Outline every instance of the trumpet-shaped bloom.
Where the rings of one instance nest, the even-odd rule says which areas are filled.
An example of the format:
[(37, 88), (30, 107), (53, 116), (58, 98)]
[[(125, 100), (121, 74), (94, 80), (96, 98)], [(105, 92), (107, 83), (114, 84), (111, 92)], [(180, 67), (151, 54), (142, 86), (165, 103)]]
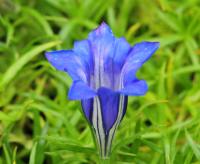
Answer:
[(112, 141), (115, 131), (122, 119), (126, 111), (128, 96), (138, 96), (143, 95), (149, 90), (145, 81), (137, 79), (136, 74), (137, 70), (144, 64), (159, 47), (159, 42), (143, 42), (135, 44), (132, 48), (124, 38), (115, 38), (111, 30), (107, 24), (102, 23), (98, 28), (90, 32), (88, 38), (84, 40), (75, 42), (72, 50), (64, 50), (48, 52), (46, 53), (46, 57), (51, 64), (58, 70), (67, 72), (71, 76), (73, 83), (69, 91), (68, 99), (76, 100), (80, 100), (82, 104), (82, 108), (86, 118), (93, 128), (95, 133), (96, 138), (101, 151), (100, 150), (102, 156), (108, 156), (110, 151)]

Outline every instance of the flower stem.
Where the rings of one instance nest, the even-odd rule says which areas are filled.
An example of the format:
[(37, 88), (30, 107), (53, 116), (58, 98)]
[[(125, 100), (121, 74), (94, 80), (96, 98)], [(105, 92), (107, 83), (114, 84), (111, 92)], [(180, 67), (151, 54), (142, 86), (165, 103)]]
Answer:
[(110, 158), (102, 159), (101, 157), (100, 162), (100, 164), (110, 164)]

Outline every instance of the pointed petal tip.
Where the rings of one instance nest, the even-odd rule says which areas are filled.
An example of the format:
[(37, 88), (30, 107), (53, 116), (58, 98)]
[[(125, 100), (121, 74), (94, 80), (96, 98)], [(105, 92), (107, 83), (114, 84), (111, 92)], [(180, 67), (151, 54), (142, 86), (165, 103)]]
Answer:
[(45, 58), (49, 61), (51, 58), (51, 52), (45, 52), (44, 57), (45, 55)]
[(68, 99), (71, 100), (82, 100), (92, 98), (96, 96), (98, 94), (95, 92), (96, 91), (92, 89), (86, 84), (82, 81), (74, 81), (68, 93)]
[(97, 29), (99, 32), (103, 33), (107, 32), (111, 32), (112, 34), (112, 31), (110, 27), (107, 25), (109, 24), (107, 24), (103, 21)]
[(106, 22), (104, 21), (102, 21), (100, 25), (101, 26), (108, 26)]
[(135, 82), (130, 83), (132, 84), (127, 85), (118, 92), (124, 95), (137, 96), (143, 96), (147, 93), (148, 89), (148, 86), (145, 80), (139, 80)]
[(151, 52), (155, 53), (158, 49), (160, 46), (160, 42), (151, 42), (153, 51)]
[(58, 61), (57, 63), (58, 57), (57, 59), (58, 54), (56, 53), (59, 51), (48, 51), (47, 53), (46, 51), (44, 55), (45, 57), (48, 61), (50, 64), (51, 62), (51, 66), (52, 64), (55, 68), (59, 69), (57, 68), (62, 64)]
[(154, 53), (160, 46), (160, 42), (149, 42), (151, 45), (152, 49), (154, 49)]
[(160, 46), (160, 42), (151, 42), (155, 45), (155, 46), (157, 50)]
[(98, 27), (91, 32), (89, 34), (89, 39), (94, 39), (95, 37), (109, 35), (113, 35), (112, 32), (111, 28), (104, 22), (102, 22)]
[(64, 55), (72, 54), (74, 52), (71, 50), (55, 50), (53, 51), (48, 51), (44, 53), (46, 54), (44, 54), (47, 60), (48, 58), (49, 61), (55, 57), (58, 57), (60, 55), (61, 58), (63, 54)]
[(160, 42), (153, 42), (145, 41), (141, 43), (145, 43), (150, 46), (156, 48), (154, 49), (158, 49), (160, 46)]

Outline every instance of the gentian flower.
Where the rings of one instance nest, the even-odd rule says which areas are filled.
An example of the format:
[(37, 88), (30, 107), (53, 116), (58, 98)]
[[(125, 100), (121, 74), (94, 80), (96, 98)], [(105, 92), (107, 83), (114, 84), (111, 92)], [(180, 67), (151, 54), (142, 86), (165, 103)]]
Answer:
[(46, 53), (46, 57), (51, 64), (58, 70), (66, 72), (71, 76), (73, 83), (68, 94), (69, 99), (74, 100), (80, 100), (82, 105), (83, 112), (85, 116), (92, 128), (100, 151), (101, 158), (107, 158), (110, 154), (112, 142), (115, 132), (126, 112), (128, 96), (140, 96), (145, 94), (149, 88), (144, 80), (138, 80), (136, 76), (137, 71), (151, 56), (159, 47), (159, 42), (145, 42), (137, 43), (132, 48), (124, 38), (115, 38), (111, 30), (107, 24), (103, 22), (98, 28), (89, 33), (89, 35), (87, 39), (80, 41), (76, 41), (72, 50), (64, 50), (48, 52)]

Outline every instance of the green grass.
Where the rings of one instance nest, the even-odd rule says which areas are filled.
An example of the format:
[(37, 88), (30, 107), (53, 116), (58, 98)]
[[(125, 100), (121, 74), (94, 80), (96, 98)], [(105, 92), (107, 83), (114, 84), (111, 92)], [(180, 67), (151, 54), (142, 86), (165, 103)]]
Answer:
[(94, 28), (103, 21), (108, 22), (117, 37), (124, 36), (132, 44), (143, 40), (154, 41), (160, 41), (161, 47), (157, 52), (142, 68), (138, 73), (139, 79), (147, 79), (149, 86), (149, 91), (144, 97), (130, 97), (129, 100), (127, 113), (118, 130), (113, 145), (111, 163), (124, 164), (132, 163), (139, 164), (200, 164), (200, 60), (200, 0), (121, 0), (43, 0), (39, 1), (33, 0), (0, 0), (0, 164), (68, 164), (98, 163), (99, 159), (95, 149), (89, 127), (81, 112), (80, 103), (67, 100), (67, 92), (72, 80), (64, 73), (58, 72), (44, 59), (44, 52), (50, 50), (71, 48), (74, 41), (84, 39), (90, 30)]

